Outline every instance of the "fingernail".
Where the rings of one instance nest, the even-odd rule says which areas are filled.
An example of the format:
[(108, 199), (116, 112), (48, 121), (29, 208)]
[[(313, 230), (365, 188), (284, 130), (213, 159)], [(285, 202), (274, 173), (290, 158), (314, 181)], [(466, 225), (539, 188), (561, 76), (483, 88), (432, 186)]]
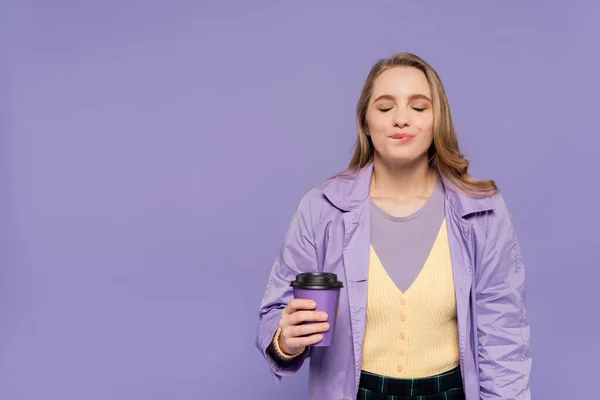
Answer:
[(316, 302), (312, 301), (309, 301), (308, 305), (311, 307), (315, 307), (316, 306)]

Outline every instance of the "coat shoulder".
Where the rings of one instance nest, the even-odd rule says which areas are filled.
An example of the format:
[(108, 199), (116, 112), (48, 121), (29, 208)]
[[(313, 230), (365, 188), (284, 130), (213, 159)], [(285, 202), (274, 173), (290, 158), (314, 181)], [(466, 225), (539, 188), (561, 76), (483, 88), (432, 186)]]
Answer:
[(328, 179), (309, 189), (301, 198), (299, 202), (298, 211), (301, 214), (310, 216), (311, 225), (314, 230), (316, 230), (322, 225), (323, 221), (336, 212), (340, 212), (340, 210), (333, 205), (325, 194), (325, 190), (332, 184), (331, 179)]

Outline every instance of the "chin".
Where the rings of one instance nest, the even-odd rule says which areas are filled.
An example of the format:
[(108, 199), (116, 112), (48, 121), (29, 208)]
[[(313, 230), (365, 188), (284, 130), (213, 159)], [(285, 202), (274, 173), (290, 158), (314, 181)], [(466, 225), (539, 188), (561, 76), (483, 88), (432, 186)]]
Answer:
[(390, 164), (396, 166), (409, 166), (417, 164), (421, 162), (428, 163), (428, 157), (427, 152), (422, 153), (418, 152), (410, 151), (411, 152), (405, 151), (400, 152), (398, 151), (393, 151), (389, 153), (381, 156), (382, 161)]

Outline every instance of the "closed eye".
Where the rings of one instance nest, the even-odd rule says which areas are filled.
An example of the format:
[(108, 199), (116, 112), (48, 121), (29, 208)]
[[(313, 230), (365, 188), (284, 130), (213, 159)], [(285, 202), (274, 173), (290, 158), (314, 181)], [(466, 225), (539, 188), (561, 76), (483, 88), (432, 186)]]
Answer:
[[(412, 107), (412, 109), (418, 112), (422, 112), (426, 110), (428, 108)], [(385, 113), (391, 110), (393, 108), (380, 108), (379, 111), (383, 113)]]

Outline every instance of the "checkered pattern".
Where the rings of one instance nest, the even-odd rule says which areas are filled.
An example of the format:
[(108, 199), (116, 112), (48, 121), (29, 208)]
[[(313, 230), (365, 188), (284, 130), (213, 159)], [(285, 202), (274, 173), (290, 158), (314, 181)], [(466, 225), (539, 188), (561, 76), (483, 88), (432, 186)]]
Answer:
[(458, 367), (450, 371), (432, 377), (413, 379), (400, 379), (392, 378), (370, 373), (365, 371), (361, 371), (359, 390), (357, 400), (465, 400), (460, 370)]

